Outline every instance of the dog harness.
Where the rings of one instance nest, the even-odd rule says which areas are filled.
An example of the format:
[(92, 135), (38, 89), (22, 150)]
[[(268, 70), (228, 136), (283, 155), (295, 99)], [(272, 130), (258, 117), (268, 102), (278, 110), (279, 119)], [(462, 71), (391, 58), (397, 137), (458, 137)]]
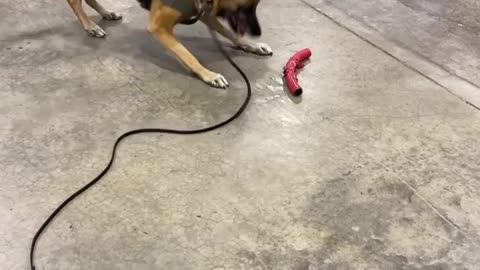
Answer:
[(162, 3), (169, 6), (170, 7), (175, 9), (181, 13), (182, 15), (182, 19), (181, 23), (184, 24), (193, 24), (197, 22), (200, 16), (195, 3), (194, 0), (162, 0)]
[[(213, 0), (161, 0), (162, 4), (168, 5), (170, 7), (178, 11), (182, 14), (181, 23), (190, 25), (196, 23), (207, 11), (213, 7)], [(152, 0), (137, 0), (141, 5), (143, 7), (150, 10)]]

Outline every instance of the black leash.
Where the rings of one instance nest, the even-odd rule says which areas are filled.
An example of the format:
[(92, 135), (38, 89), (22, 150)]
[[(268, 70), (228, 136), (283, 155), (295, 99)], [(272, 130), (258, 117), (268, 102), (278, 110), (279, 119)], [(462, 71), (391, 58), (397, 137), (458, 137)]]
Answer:
[(247, 89), (247, 94), (243, 103), (237, 111), (237, 112), (227, 119), (215, 125), (199, 129), (191, 130), (181, 130), (158, 128), (149, 128), (132, 130), (125, 133), (118, 137), (114, 144), (111, 156), (110, 161), (100, 174), (80, 189), (71, 195), (57, 207), (41, 226), (33, 238), (30, 251), (30, 264), (31, 270), (35, 270), (34, 258), (36, 245), (40, 237), (52, 221), (67, 205), (102, 179), (102, 178), (110, 169), (114, 161), (117, 148), (121, 141), (127, 137), (135, 134), (146, 133), (162, 133), (184, 135), (190, 135), (208, 132), (226, 125), (233, 121), (243, 113), (247, 106), (251, 98), (252, 91), (250, 82), (248, 78), (239, 66), (234, 62), (226, 51), (222, 46), (216, 34), (210, 29), (209, 29), (213, 39), (221, 52), (232, 66), (238, 71), (246, 83)]

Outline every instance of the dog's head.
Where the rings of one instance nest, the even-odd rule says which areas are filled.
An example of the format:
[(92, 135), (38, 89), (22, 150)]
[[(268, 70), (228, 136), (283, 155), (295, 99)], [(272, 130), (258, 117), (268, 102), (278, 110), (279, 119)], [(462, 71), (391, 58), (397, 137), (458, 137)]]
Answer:
[(248, 34), (254, 36), (261, 36), (262, 32), (257, 16), (256, 12), (258, 4), (261, 0), (220, 0), (218, 8), (217, 16), (224, 18), (229, 24), (233, 31), (240, 35)]

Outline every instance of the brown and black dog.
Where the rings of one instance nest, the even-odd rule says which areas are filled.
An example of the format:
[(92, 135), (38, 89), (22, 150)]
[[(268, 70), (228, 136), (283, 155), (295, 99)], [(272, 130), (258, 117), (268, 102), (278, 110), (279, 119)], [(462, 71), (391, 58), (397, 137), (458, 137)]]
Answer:
[[(272, 55), (272, 50), (268, 45), (251, 41), (245, 37), (245, 33), (257, 37), (261, 35), (261, 28), (256, 14), (256, 10), (260, 0), (137, 0), (142, 7), (150, 11), (150, 15), (148, 29), (158, 41), (162, 44), (196, 75), (205, 82), (215, 87), (224, 88), (228, 86), (227, 80), (220, 74), (211, 71), (206, 68), (178, 41), (173, 32), (173, 28), (178, 24), (194, 24), (198, 19), (231, 41), (237, 46), (245, 51), (261, 55)], [(103, 37), (107, 34), (87, 16), (82, 7), (82, 0), (67, 0), (85, 30), (94, 37)], [(85, 0), (87, 4), (98, 12), (104, 18), (108, 20), (118, 20), (122, 18), (120, 14), (107, 10), (95, 0)], [(201, 5), (209, 5), (207, 14), (198, 14)], [(225, 26), (220, 19), (224, 19), (230, 26)]]

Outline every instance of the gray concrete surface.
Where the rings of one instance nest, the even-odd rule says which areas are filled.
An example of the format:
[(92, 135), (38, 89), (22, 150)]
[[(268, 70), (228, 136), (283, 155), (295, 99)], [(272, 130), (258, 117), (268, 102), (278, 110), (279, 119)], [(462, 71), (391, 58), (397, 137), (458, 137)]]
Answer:
[[(141, 135), (128, 139), (121, 147), (113, 169), (102, 182), (67, 208), (41, 239), (37, 254), (39, 270), (188, 269), (383, 269), (436, 270), (478, 269), (480, 262), (480, 164), (480, 113), (450, 92), (424, 77), (297, 0), (264, 0), (259, 11), (265, 34), (262, 40), (270, 44), (275, 51), (273, 58), (260, 58), (234, 51), (235, 59), (245, 68), (255, 87), (253, 101), (241, 119), (218, 131), (198, 136)], [(0, 212), (0, 267), (7, 270), (27, 269), (29, 244), (35, 231), (58, 203), (97, 174), (105, 164), (115, 137), (128, 129), (155, 126), (176, 128), (199, 127), (220, 121), (233, 112), (244, 97), (244, 87), (239, 77), (217, 51), (203, 26), (181, 27), (177, 31), (185, 43), (208, 66), (225, 74), (232, 84), (229, 90), (211, 89), (189, 75), (145, 31), (146, 15), (134, 1), (103, 1), (124, 14), (124, 21), (116, 24), (101, 23), (109, 34), (107, 40), (95, 40), (86, 36), (66, 4), (50, 0), (9, 2), (2, 0), (0, 6)], [(285, 95), (279, 75), (283, 64), (293, 51), (310, 46), (313, 51), (312, 61), (299, 76), (306, 92), (301, 100), (292, 101)]]
[[(398, 55), (403, 49), (413, 53), (416, 57), (409, 57), (404, 54), (399, 57), (411, 66), (446, 86), (460, 96), (468, 100), (473, 100), (477, 107), (480, 107), (480, 94), (478, 90), (480, 83), (480, 78), (478, 72), (480, 68), (480, 35), (480, 22), (478, 14), (480, 14), (480, 2), (473, 0), (375, 0), (367, 1), (345, 0), (303, 0), (307, 3), (346, 25), (355, 32), (365, 32), (365, 27), (372, 30), (387, 40), (391, 41), (396, 45), (392, 46), (375, 38), (367, 38), (390, 54)], [(437, 67), (447, 72), (435, 70), (432, 65)], [(347, 23), (341, 17), (347, 16)], [(448, 77), (449, 82), (441, 80)], [(352, 20), (359, 23), (351, 24)], [(452, 81), (457, 81), (454, 87)]]

